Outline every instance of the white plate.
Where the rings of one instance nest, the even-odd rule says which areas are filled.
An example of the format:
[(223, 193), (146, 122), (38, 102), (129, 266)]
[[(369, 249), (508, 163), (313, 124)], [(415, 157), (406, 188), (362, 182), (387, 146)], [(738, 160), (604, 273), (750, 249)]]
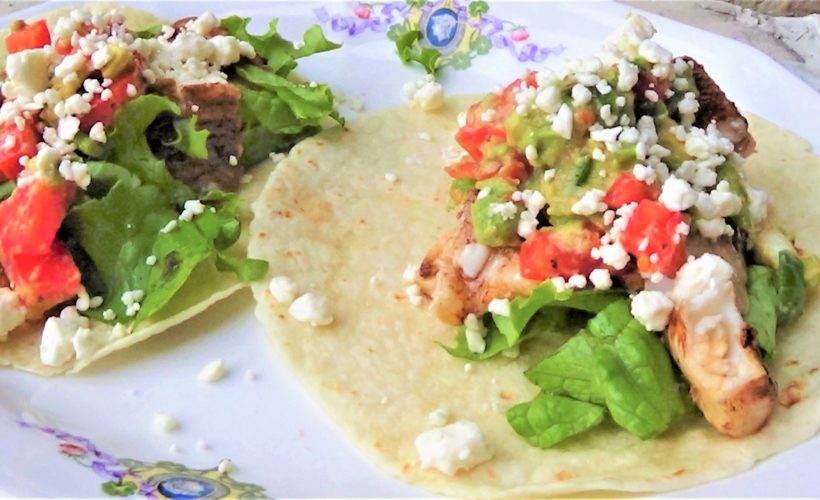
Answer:
[[(77, 376), (47, 379), (0, 369), (0, 493), (13, 496), (102, 496), (101, 485), (127, 472), (135, 481), (164, 478), (163, 491), (207, 488), (280, 496), (417, 496), (424, 493), (385, 477), (360, 459), (333, 426), (303, 394), (297, 381), (281, 367), (252, 313), (252, 296), (246, 291), (214, 307), (205, 314), (144, 343), (103, 360)], [(495, 37), (500, 45), (507, 38), (514, 48), (493, 48), (488, 54), (473, 57), (470, 70), (445, 69), (443, 80), (448, 93), (486, 92), (540, 63), (518, 60), (517, 56), (545, 48), (545, 64), (556, 68), (565, 58), (591, 54), (628, 11), (624, 6), (602, 3), (494, 3), (489, 13), (507, 22), (504, 26), (525, 25), (530, 39), (513, 43), (510, 32)], [(676, 53), (692, 55), (699, 60), (742, 109), (759, 114), (813, 140), (815, 149), (820, 150), (817, 122), (820, 96), (766, 56), (745, 45), (651, 15), (659, 31), (658, 40)], [(401, 83), (421, 76), (420, 70), (401, 66), (377, 18), (381, 18), (381, 6), (373, 9), (369, 23), (353, 17), (357, 4), (332, 3), (324, 6), (339, 30), (353, 19), (367, 28), (351, 36), (348, 31), (335, 31), (333, 21), (324, 22), (326, 34), (346, 44), (342, 50), (313, 57), (299, 65), (302, 75), (329, 84), (346, 95), (360, 97), (369, 111), (401, 102)], [(813, 465), (820, 456), (820, 439), (814, 439), (741, 475), (684, 492), (679, 495), (785, 496), (817, 493), (820, 482)], [(261, 30), (270, 18), (280, 16), (280, 29), (291, 38), (324, 16), (314, 4), (207, 3), (151, 3), (139, 5), (170, 20), (211, 10), (220, 16), (234, 13), (255, 18), (253, 28)], [(223, 382), (211, 386), (197, 381), (196, 374), (209, 360), (224, 357), (230, 373)], [(178, 434), (156, 434), (151, 419), (158, 410), (174, 415), (182, 425)], [(238, 468), (228, 479), (213, 471), (220, 459), (230, 457)], [(47, 5), (28, 8), (14, 17), (30, 17), (51, 8)], [(244, 377), (247, 369), (259, 376), (252, 382)], [(210, 445), (207, 451), (197, 449), (199, 439)], [(24, 428), (21, 421), (41, 426)]]

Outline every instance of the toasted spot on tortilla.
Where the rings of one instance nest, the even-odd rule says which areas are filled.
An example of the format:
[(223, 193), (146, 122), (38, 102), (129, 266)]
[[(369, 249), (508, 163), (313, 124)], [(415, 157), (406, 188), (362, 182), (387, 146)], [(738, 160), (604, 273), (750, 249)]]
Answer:
[(803, 390), (805, 387), (805, 381), (800, 380), (796, 380), (788, 383), (781, 391), (779, 397), (779, 403), (786, 408), (790, 408), (794, 405), (801, 402), (803, 397)]

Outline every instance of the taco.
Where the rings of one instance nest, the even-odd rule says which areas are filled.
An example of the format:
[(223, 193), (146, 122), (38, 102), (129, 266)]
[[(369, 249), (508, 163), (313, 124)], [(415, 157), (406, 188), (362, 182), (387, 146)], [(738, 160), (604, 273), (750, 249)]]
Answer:
[(0, 363), (44, 375), (79, 370), (91, 362), (173, 326), (264, 275), (268, 263), (246, 257), (247, 236), (243, 234), (251, 215), (248, 207), (277, 159), (300, 139), (319, 130), (324, 119), (340, 120), (330, 88), (289, 78), (298, 58), (339, 47), (325, 39), (318, 25), (308, 30), (299, 48), (277, 34), (275, 20), (266, 34), (256, 35), (247, 32), (248, 19), (230, 17), (220, 20), (210, 13), (166, 23), (132, 8), (99, 5), (56, 11), (38, 20), (15, 22), (3, 36), (5, 49), (0, 139)]
[(738, 473), (815, 435), (820, 425), (818, 354), (820, 308), (809, 290), (814, 283), (820, 242), (813, 191), (820, 181), (820, 161), (806, 141), (762, 119), (743, 116), (699, 64), (688, 58), (675, 58), (651, 40), (655, 30), (646, 19), (631, 15), (598, 56), (570, 63), (567, 71), (529, 73), (502, 91), (479, 98), (450, 99), (439, 113), (425, 114), (405, 108), (386, 109), (300, 143), (270, 177), (254, 207), (249, 255), (272, 262), (267, 281), (253, 284), (258, 316), (265, 324), (277, 353), (292, 367), (348, 437), (367, 456), (393, 476), (443, 494), (468, 497), (525, 496), (599, 490), (645, 492), (683, 488)]

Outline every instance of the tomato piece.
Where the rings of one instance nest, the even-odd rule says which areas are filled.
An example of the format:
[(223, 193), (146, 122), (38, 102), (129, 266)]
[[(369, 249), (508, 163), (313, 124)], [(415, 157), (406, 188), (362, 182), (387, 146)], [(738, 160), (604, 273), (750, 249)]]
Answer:
[(2, 263), (7, 276), (22, 304), (28, 309), (30, 314), (34, 312), (43, 312), (77, 295), (81, 285), (81, 275), (71, 255), (62, 243), (55, 240), (47, 253), (39, 255), (23, 255), (5, 256)]
[(41, 48), (51, 43), (51, 39), (49, 29), (44, 18), (31, 24), (22, 23), (18, 28), (13, 30), (7, 37), (5, 42), (8, 53), (11, 54), (25, 50)]
[(559, 276), (565, 278), (578, 274), (588, 275), (599, 263), (590, 255), (591, 249), (600, 245), (600, 240), (598, 231), (588, 225), (579, 229), (562, 227), (561, 229), (552, 227), (538, 230), (522, 243), (520, 251), (520, 275), (525, 278), (542, 281), (546, 279)]
[(15, 180), (23, 168), (19, 161), (21, 157), (25, 156), (32, 157), (36, 155), (37, 149), (38, 135), (35, 126), (31, 121), (27, 121), (25, 127), (21, 130), (13, 123), (0, 125), (0, 174), (7, 179), (11, 180)]
[(619, 175), (608, 190), (603, 200), (610, 208), (615, 209), (632, 202), (638, 202), (645, 199), (656, 200), (660, 194), (660, 189), (656, 184), (648, 185), (644, 182), (637, 179), (630, 173), (626, 172)]
[(471, 159), (466, 159), (445, 167), (445, 172), (453, 178), (458, 179), (476, 179), (476, 175), (479, 168), (479, 163)]
[(455, 136), (456, 140), (473, 159), (480, 160), (484, 157), (483, 148), (486, 144), (494, 143), (498, 144), (506, 142), (507, 134), (503, 127), (495, 125), (485, 125), (475, 127), (468, 125), (458, 130)]
[(0, 204), (0, 257), (19, 254), (42, 255), (50, 252), (58, 230), (66, 214), (74, 195), (75, 185), (71, 183), (63, 183), (53, 186), (42, 182), (35, 181), (24, 183), (17, 187), (10, 197)]
[(685, 263), (687, 258), (685, 240), (685, 235), (679, 229), (681, 223), (689, 223), (689, 218), (682, 213), (669, 210), (659, 202), (646, 199), (640, 201), (620, 237), (620, 241), (625, 250), (637, 258), (638, 268), (642, 273), (652, 273), (659, 272), (668, 277), (673, 278), (681, 266)]
[[(114, 116), (117, 110), (124, 104), (134, 97), (143, 93), (144, 89), (144, 85), (141, 73), (141, 64), (133, 63), (130, 71), (124, 72), (121, 76), (114, 80), (108, 88), (111, 93), (110, 97), (106, 100), (102, 100), (101, 94), (95, 94), (91, 102), (91, 111), (80, 117), (80, 129), (86, 132), (95, 124), (100, 121), (106, 127), (114, 122)], [(129, 94), (128, 90), (129, 86), (133, 86), (137, 90), (133, 96)]]

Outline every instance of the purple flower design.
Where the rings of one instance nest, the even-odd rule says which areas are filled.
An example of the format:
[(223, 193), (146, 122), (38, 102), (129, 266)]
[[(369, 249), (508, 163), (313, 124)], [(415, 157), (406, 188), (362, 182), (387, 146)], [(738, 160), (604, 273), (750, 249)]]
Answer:
[(141, 495), (150, 498), (156, 498), (156, 490), (155, 486), (148, 484), (140, 477), (132, 472), (130, 468), (122, 464), (119, 459), (97, 448), (95, 444), (87, 438), (62, 431), (52, 427), (36, 425), (22, 420), (16, 421), (21, 427), (40, 431), (50, 435), (60, 441), (59, 446), (61, 453), (71, 456), (76, 462), (91, 469), (99, 476), (110, 481), (119, 482), (128, 474), (135, 481)]
[[(425, 2), (410, 2), (394, 1), (381, 4), (358, 3), (353, 9), (353, 14), (341, 13), (330, 14), (325, 6), (313, 10), (320, 23), (329, 25), (333, 32), (343, 32), (352, 37), (357, 37), (367, 32), (386, 33), (393, 40), (407, 29), (417, 29), (408, 21), (413, 8), (420, 9), (423, 18), (433, 10), (441, 7), (445, 0), (432, 0)], [(480, 38), (485, 37), (492, 48), (508, 51), (517, 61), (524, 63), (541, 63), (550, 57), (561, 54), (566, 48), (562, 45), (546, 47), (530, 41), (531, 34), (526, 27), (503, 20), (486, 12), (486, 7), (475, 16), (470, 16), (470, 1), (455, 0), (452, 4), (460, 22), (472, 27)], [(470, 64), (464, 61), (464, 57), (471, 59), (487, 51), (474, 49), (485, 46), (481, 43), (474, 45), (471, 39), (470, 52), (456, 53), (443, 57), (442, 62), (458, 69), (468, 68)]]

